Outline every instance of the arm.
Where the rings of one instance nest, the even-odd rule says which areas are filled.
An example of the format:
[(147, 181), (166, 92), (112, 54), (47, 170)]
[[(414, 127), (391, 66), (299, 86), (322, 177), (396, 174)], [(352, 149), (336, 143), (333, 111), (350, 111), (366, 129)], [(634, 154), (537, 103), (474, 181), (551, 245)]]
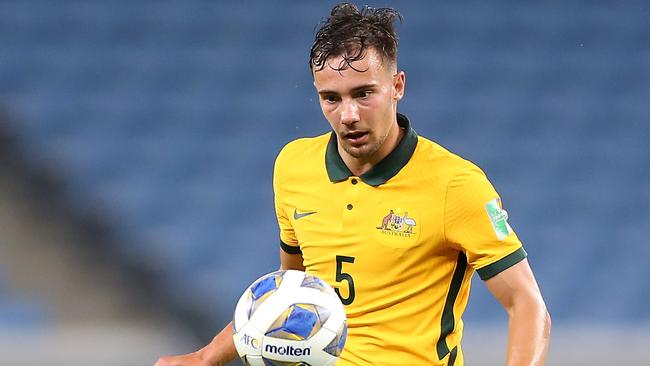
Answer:
[(232, 337), (233, 332), (232, 323), (229, 323), (220, 333), (216, 335), (210, 343), (198, 351), (188, 354), (176, 356), (165, 356), (160, 358), (154, 366), (222, 366), (235, 359), (237, 354)]
[(544, 364), (550, 340), (551, 319), (537, 284), (527, 260), (525, 259), (484, 282), (490, 291), (504, 307), (509, 317), (509, 333), (507, 359), (507, 366), (539, 366)]
[[(237, 357), (237, 352), (232, 337), (233, 332), (232, 323), (230, 323), (218, 334), (217, 334), (209, 344), (196, 352), (184, 355), (161, 357), (154, 366), (222, 366), (233, 360)], [(304, 271), (303, 260), (301, 254), (289, 254), (280, 249), (281, 270), (294, 269)]]
[(280, 257), (281, 265), (280, 270), (287, 270), (292, 269), (301, 271), (305, 271), (305, 268), (303, 264), (303, 259), (302, 254), (290, 254), (284, 251), (285, 250), (280, 250)]

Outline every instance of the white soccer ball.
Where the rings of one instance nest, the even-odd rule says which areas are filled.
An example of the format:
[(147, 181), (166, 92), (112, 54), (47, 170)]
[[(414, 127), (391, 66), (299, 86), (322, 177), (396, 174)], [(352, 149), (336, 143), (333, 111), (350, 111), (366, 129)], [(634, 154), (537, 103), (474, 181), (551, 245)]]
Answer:
[(330, 366), (336, 362), (343, 349), (347, 333), (346, 317), (343, 306), (333, 289), (318, 277), (297, 270), (275, 271), (262, 277), (248, 287), (239, 300), (235, 310), (233, 322), (233, 339), (238, 353), (246, 366)]

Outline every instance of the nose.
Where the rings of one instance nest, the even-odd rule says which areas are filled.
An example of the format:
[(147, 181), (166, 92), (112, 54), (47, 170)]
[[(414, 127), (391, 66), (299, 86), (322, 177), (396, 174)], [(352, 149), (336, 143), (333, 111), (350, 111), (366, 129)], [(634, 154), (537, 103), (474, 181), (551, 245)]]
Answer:
[(345, 125), (350, 125), (355, 123), (359, 121), (359, 113), (357, 104), (352, 101), (343, 101), (341, 107), (340, 122)]

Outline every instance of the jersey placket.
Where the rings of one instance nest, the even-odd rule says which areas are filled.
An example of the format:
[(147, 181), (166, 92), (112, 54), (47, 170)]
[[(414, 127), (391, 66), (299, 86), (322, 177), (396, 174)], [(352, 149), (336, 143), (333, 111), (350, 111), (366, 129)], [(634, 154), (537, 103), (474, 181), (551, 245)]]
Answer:
[(353, 228), (357, 225), (359, 210), (363, 208), (359, 205), (363, 204), (359, 200), (359, 196), (362, 184), (361, 180), (354, 176), (347, 179), (343, 184), (349, 185), (345, 191), (342, 210), (342, 218), (343, 232), (350, 235), (355, 235), (351, 232), (348, 232), (348, 228)]

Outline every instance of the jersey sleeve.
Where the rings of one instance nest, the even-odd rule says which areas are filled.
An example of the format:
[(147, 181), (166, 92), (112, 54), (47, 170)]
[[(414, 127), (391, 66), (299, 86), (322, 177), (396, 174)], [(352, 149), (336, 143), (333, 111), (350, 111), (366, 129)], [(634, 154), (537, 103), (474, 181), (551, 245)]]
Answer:
[(281, 152), (275, 162), (273, 179), (274, 197), (275, 208), (280, 234), (280, 247), (286, 252), (290, 254), (297, 254), (301, 253), (297, 239), (289, 217), (288, 209), (284, 201), (284, 196), (282, 186), (282, 177), (283, 165), (282, 152)]
[(459, 171), (448, 183), (446, 195), (444, 215), (444, 230), (446, 239), (452, 246), (465, 253), (469, 263), (478, 273), (482, 280), (486, 280), (524, 259), (526, 254), (519, 239), (508, 223), (508, 214), (502, 207), (500, 198), (496, 191), (483, 172), (473, 164)]

